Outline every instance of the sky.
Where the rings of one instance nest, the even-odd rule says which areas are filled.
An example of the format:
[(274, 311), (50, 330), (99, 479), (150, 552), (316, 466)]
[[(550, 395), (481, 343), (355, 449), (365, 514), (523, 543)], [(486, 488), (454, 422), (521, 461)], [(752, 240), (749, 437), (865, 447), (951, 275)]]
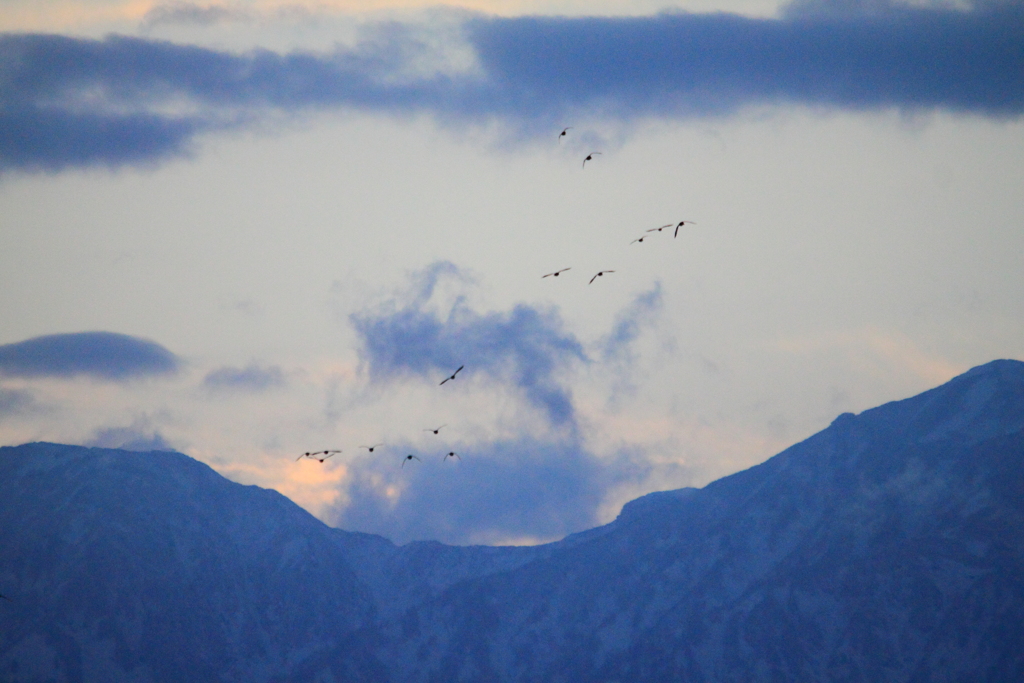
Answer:
[[(1024, 358), (1024, 3), (895, 3), (884, 0), (705, 0), (669, 3), (644, 0), (478, 0), (442, 6), (416, 0), (177, 2), (138, 0), (0, 1), (0, 444), (42, 441), (188, 453), (234, 481), (277, 489), (333, 527), (383, 534), (399, 543), (430, 539), (457, 544), (534, 544), (612, 521), (623, 503), (647, 492), (702, 485), (760, 462), (827, 426), (836, 416), (914, 395), (994, 358)], [(302, 453), (341, 450), (323, 463)]]

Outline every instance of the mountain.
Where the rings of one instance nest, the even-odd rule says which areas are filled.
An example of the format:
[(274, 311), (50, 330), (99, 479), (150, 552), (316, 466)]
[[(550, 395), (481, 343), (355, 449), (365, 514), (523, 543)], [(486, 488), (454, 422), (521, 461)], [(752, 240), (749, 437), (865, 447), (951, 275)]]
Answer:
[(46, 444), (0, 449), (0, 592), (9, 597), (0, 616), (0, 680), (134, 681), (267, 680), (312, 652), (335, 647), (341, 637), (372, 622), (373, 598), (348, 566), (332, 530), (276, 492), (234, 484), (183, 454), (160, 452), (146, 454)]
[(1024, 681), (1024, 363), (996, 360), (918, 396), (853, 415), (841, 415), (826, 429), (759, 465), (698, 489), (658, 492), (630, 502), (612, 524), (533, 548), (460, 547), (418, 542), (399, 547), (380, 537), (328, 528), (277, 493), (232, 483), (181, 453), (142, 454), (40, 443), (0, 449), (0, 590), (12, 600), (0, 603), (0, 681), (552, 681)]

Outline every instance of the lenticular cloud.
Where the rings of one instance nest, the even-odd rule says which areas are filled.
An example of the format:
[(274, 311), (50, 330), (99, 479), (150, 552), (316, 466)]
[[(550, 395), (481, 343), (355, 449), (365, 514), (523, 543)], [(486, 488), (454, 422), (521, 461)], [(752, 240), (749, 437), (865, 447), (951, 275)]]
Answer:
[(0, 346), (0, 375), (19, 377), (51, 377), (68, 378), (83, 375), (105, 380), (120, 381), (146, 376), (170, 374), (178, 370), (181, 363), (176, 356), (159, 344), (127, 335), (108, 332), (83, 332), (42, 336), (16, 343)]

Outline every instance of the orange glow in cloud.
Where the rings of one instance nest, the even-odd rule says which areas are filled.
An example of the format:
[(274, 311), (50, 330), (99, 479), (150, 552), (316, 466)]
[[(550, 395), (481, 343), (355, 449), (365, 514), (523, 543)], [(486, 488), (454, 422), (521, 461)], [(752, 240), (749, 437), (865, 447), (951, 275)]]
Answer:
[[(338, 504), (341, 499), (341, 484), (348, 475), (348, 467), (344, 462), (318, 461), (304, 458), (300, 460), (283, 460), (278, 456), (268, 455), (257, 462), (242, 463), (236, 462), (214, 467), (222, 475), (234, 481), (250, 483), (277, 491), (308, 511), (315, 516), (322, 518), (330, 508)], [(204, 460), (201, 454), (193, 452), (192, 456)]]
[(868, 373), (883, 377), (890, 376), (894, 371), (906, 373), (918, 378), (926, 385), (937, 385), (948, 381), (969, 368), (951, 362), (940, 356), (921, 350), (910, 337), (900, 332), (882, 330), (871, 327), (859, 331), (834, 333), (812, 337), (784, 339), (777, 344), (781, 350), (795, 354), (805, 354), (824, 351), (839, 351), (848, 357), (848, 362)]
[(149, 0), (129, 0), (117, 2), (62, 2), (58, 0), (45, 2), (16, 0), (5, 4), (0, 15), (0, 31), (62, 31), (90, 25), (130, 22), (139, 22), (156, 3)]
[[(104, 2), (61, 1), (15, 0), (4, 5), (0, 18), (0, 31), (24, 31), (57, 32), (83, 30), (100, 27), (104, 30), (126, 31), (139, 25), (150, 11), (160, 6), (193, 5), (200, 7), (221, 7), (238, 10), (249, 15), (268, 19), (293, 17), (298, 18), (319, 15), (336, 15), (357, 14), (387, 10), (420, 9), (439, 5), (431, 0), (353, 0), (318, 2), (300, 2), (274, 1), (241, 3), (237, 2), (156, 2), (152, 0), (112, 0)], [(459, 0), (446, 5), (500, 14), (500, 7), (504, 7), (506, 13), (518, 3), (511, 2), (495, 2), (491, 0)]]
[[(645, 15), (670, 7), (686, 8), (677, 2), (654, 0), (609, 0), (598, 2), (590, 0), (448, 0), (441, 2), (430, 0), (172, 0), (166, 1), (134, 0), (8, 0), (0, 13), (0, 31), (77, 32), (98, 33), (130, 31), (139, 27), (148, 12), (159, 7), (192, 6), (200, 8), (221, 7), (252, 18), (273, 21), (303, 20), (307, 18), (384, 13), (449, 7), (503, 16), (542, 14), (577, 15)], [(708, 11), (708, 7), (689, 7), (693, 11)]]
[(347, 476), (348, 468), (342, 463), (331, 465), (330, 461), (320, 462), (305, 458), (297, 462), (290, 463), (283, 473), (284, 477), (274, 488), (284, 495), (318, 516), (340, 500), (340, 484)]

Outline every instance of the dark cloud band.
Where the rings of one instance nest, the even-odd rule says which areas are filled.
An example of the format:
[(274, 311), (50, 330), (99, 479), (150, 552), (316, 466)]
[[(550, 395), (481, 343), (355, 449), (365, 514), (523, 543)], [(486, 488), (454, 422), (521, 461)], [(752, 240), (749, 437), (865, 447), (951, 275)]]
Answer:
[(157, 343), (126, 335), (107, 332), (84, 332), (43, 336), (16, 343), (0, 346), (0, 374), (17, 377), (55, 377), (66, 378), (82, 375), (108, 380), (125, 380), (146, 376), (174, 373), (179, 367), (179, 361), (175, 355)]
[(445, 120), (501, 120), (529, 135), (582, 115), (623, 120), (653, 116), (681, 118), (728, 114), (748, 105), (798, 104), (845, 109), (944, 110), (1014, 118), (1024, 112), (1024, 8), (1019, 3), (983, 5), (969, 11), (884, 5), (876, 12), (793, 11), (780, 19), (757, 19), (725, 14), (666, 14), (643, 18), (469, 17), (462, 28), (480, 68), (468, 72), (414, 76), (430, 49), (398, 25), (381, 25), (358, 47), (325, 55), (256, 51), (241, 55), (170, 43), (115, 36), (99, 41), (48, 35), (9, 34), (0, 36), (0, 167), (58, 169), (67, 166), (134, 163), (181, 153), (197, 132), (244, 123), (272, 108), (285, 111), (338, 107), (387, 112), (425, 111)]
[(893, 9), (881, 15), (852, 17), (800, 16), (784, 20), (747, 18), (728, 14), (667, 15), (651, 18), (523, 18), (472, 21), (472, 39), (491, 82), (499, 83), (506, 101), (536, 112), (588, 105), (614, 116), (651, 115), (684, 116), (724, 113), (748, 104), (796, 103), (858, 109), (871, 107), (936, 108), (996, 115), (1019, 115), (1024, 107), (1024, 11), (1008, 7), (999, 11), (960, 12), (920, 9)]

